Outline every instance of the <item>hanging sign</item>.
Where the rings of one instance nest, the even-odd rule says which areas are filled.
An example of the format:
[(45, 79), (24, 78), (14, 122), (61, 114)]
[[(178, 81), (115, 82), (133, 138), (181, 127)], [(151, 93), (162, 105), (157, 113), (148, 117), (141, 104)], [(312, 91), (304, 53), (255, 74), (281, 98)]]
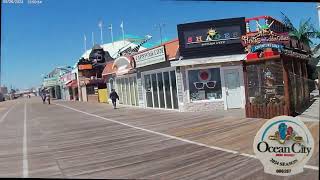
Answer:
[(285, 33), (277, 33), (271, 30), (270, 29), (270, 28), (273, 23), (272, 21), (269, 25), (262, 25), (262, 27), (259, 23), (257, 24), (259, 29), (257, 32), (251, 33), (247, 33), (247, 34), (242, 36), (241, 38), (241, 42), (243, 46), (253, 45), (260, 44), (268, 43), (281, 44), (288, 43), (289, 41), (289, 36), (287, 32)]
[(133, 56), (135, 60), (136, 66), (137, 67), (141, 67), (149, 65), (158, 63), (163, 62), (166, 60), (165, 54), (165, 50), (164, 46), (160, 46), (160, 47), (149, 50), (138, 54)]
[(279, 52), (282, 51), (284, 46), (279, 44), (273, 44), (267, 43), (269, 44), (262, 44), (256, 45), (251, 47), (251, 52), (255, 52), (259, 50), (262, 50), (266, 48), (278, 49)]

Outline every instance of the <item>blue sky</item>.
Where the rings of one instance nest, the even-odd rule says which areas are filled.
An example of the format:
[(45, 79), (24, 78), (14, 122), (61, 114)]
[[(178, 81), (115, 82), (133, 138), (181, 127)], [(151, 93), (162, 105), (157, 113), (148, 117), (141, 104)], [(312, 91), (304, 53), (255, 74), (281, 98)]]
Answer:
[[(124, 20), (124, 29), (126, 33), (142, 36), (150, 33), (153, 37), (153, 41), (160, 41), (159, 30), (154, 27), (154, 24), (165, 23), (164, 34), (165, 38), (173, 38), (177, 37), (176, 25), (182, 23), (236, 17), (251, 17), (263, 15), (268, 15), (281, 20), (280, 10), (291, 18), (294, 25), (298, 25), (300, 20), (311, 17), (314, 24), (318, 26), (318, 17), (316, 7), (316, 3), (297, 3), (275, 2), (271, 3), (263, 2), (197, 2), (181, 1), (139, 0), (50, 0), (42, 0), (42, 4), (27, 4), (27, 0), (24, 0), (24, 4), (2, 4), (1, 40), (2, 46), (2, 84), (19, 88), (26, 88), (32, 86), (39, 86), (41, 82), (41, 75), (47, 73), (56, 66), (70, 65), (74, 65), (83, 52), (83, 35), (87, 34), (87, 48), (91, 43), (91, 32), (94, 31), (96, 41), (99, 42), (99, 29), (97, 25), (99, 20), (102, 19), (106, 25), (112, 23), (115, 37), (121, 36), (120, 22)], [(109, 31), (105, 27), (104, 34), (104, 42), (110, 42), (111, 40)]]

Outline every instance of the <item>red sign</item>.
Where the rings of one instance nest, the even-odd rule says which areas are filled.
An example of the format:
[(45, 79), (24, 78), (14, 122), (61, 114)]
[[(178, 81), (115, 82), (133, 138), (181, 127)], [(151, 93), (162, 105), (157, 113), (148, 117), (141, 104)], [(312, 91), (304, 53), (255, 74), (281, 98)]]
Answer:
[(81, 70), (88, 70), (92, 69), (92, 65), (90, 64), (81, 64), (83, 65), (78, 65), (78, 69)]

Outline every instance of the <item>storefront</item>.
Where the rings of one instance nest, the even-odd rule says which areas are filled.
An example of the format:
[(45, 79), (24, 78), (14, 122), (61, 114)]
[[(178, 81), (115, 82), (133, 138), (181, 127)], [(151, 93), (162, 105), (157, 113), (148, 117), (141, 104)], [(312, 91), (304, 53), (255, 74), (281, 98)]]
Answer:
[(166, 42), (160, 46), (154, 47), (138, 53), (133, 56), (135, 68), (137, 72), (137, 79), (139, 99), (139, 103), (140, 107), (149, 108), (172, 109), (178, 110), (179, 106), (177, 92), (176, 68), (170, 66), (170, 61), (177, 59), (178, 47), (179, 47), (177, 39), (170, 41)]
[[(108, 51), (104, 51), (104, 50), (101, 46), (97, 45), (95, 45), (92, 49), (90, 53), (87, 58), (83, 57), (79, 60), (77, 64), (78, 68), (78, 76), (80, 91), (81, 100), (87, 102), (100, 102), (99, 97), (99, 93), (102, 92), (106, 91), (106, 84), (105, 79), (102, 78), (102, 73), (104, 69), (106, 62), (111, 61), (113, 61), (113, 59), (110, 55)], [(102, 90), (104, 91), (99, 91)]]
[(177, 61), (172, 61), (171, 66), (177, 67), (177, 82), (180, 111), (209, 111), (219, 109), (245, 108), (245, 93), (242, 66), (242, 61), (245, 57), (244, 47), (241, 44), (241, 35), (245, 34), (245, 18), (234, 18), (228, 19), (182, 24), (178, 25), (178, 30), (180, 50), (180, 59)]
[(135, 106), (139, 106), (137, 86), (137, 79), (136, 74), (132, 74), (130, 75), (129, 75), (117, 77), (115, 81), (116, 89), (120, 98), (119, 103), (121, 104)]
[(119, 103), (124, 105), (135, 106), (139, 106), (138, 95), (137, 79), (137, 75), (134, 69), (133, 68), (133, 60), (131, 56), (120, 56), (111, 63), (107, 64), (103, 73), (103, 76), (107, 77), (106, 78), (107, 84), (109, 88), (109, 94), (111, 89), (115, 89), (119, 96)]
[(75, 83), (72, 83), (73, 79), (72, 76), (75, 77), (75, 76), (70, 70), (70, 72), (63, 74), (60, 78), (62, 94), (62, 99), (67, 100), (71, 100), (71, 94), (70, 92), (71, 88), (70, 86)]
[(142, 77), (143, 86), (142, 88), (143, 100), (146, 107), (151, 108), (179, 109), (178, 108), (177, 88), (176, 81), (176, 75), (175, 68), (169, 67), (171, 68), (164, 68), (156, 70), (143, 72), (141, 73)]
[(246, 59), (244, 62), (244, 70), (246, 94), (246, 117), (270, 118), (281, 115), (294, 115), (303, 109), (308, 106), (309, 98), (309, 93), (307, 79), (307, 68), (306, 66), (310, 57), (310, 48), (307, 46), (290, 38), (288, 32), (284, 32), (284, 25), (270, 17), (258, 17), (256, 18), (245, 19), (247, 24), (253, 21), (265, 20), (265, 24), (261, 25), (257, 23), (258, 27), (257, 30), (251, 31), (247, 27), (247, 34), (242, 37), (242, 43), (248, 52)]
[(50, 77), (44, 78), (43, 83), (43, 88), (46, 89), (47, 89), (48, 93), (49, 93), (51, 98), (56, 99), (61, 99), (61, 90), (60, 85), (59, 76), (54, 76), (56, 77)]

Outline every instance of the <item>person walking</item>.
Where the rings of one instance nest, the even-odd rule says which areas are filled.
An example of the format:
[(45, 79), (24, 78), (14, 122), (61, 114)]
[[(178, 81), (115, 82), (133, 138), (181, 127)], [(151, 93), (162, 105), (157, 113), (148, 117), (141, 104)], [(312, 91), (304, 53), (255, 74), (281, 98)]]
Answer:
[(116, 100), (118, 99), (119, 101), (119, 96), (118, 95), (114, 89), (112, 89), (112, 91), (109, 96), (112, 101), (112, 103), (115, 110), (116, 108)]
[(43, 104), (45, 104), (46, 98), (46, 94), (45, 90), (42, 90), (41, 95), (41, 99), (42, 97)]
[(47, 92), (46, 97), (48, 101), (48, 104), (50, 104), (50, 93), (48, 93)]

